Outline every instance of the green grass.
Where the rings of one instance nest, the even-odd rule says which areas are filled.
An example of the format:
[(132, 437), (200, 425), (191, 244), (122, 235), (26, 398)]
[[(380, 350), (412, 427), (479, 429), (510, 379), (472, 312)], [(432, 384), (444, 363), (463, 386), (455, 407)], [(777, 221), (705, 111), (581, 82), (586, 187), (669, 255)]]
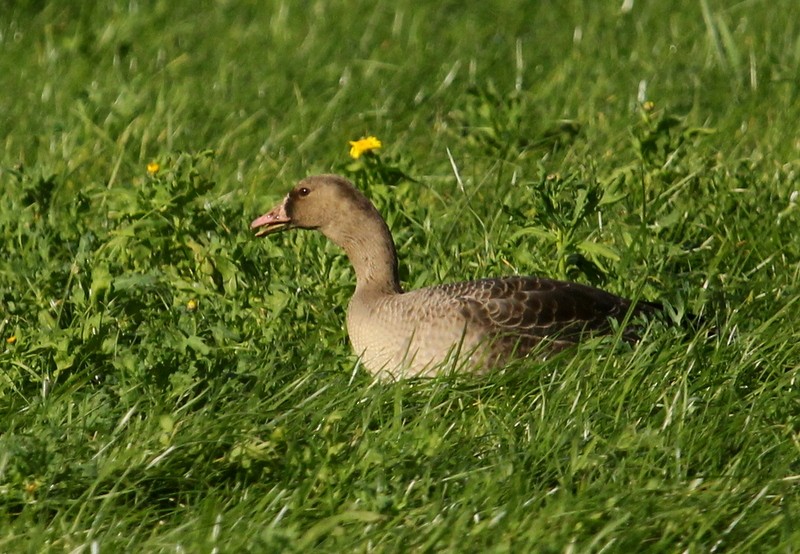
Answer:
[[(30, 0), (0, 9), (0, 531), (1, 552), (471, 551), (476, 552), (790, 552), (800, 550), (800, 316), (800, 220), (796, 192), (800, 187), (800, 10), (795, 0), (636, 2), (628, 14), (615, 2), (408, 2), (198, 2), (52, 3)], [(544, 362), (522, 361), (489, 376), (452, 375), (397, 383), (374, 382), (358, 368), (346, 341), (343, 313), (355, 279), (344, 256), (317, 234), (297, 232), (254, 241), (247, 226), (303, 175), (330, 170), (354, 173), (385, 215), (396, 237), (406, 287), (516, 273), (569, 277), (627, 295), (664, 300), (676, 320), (688, 311), (704, 315), (717, 336), (656, 323), (637, 346), (591, 343)], [(349, 165), (347, 142), (370, 133), (384, 141), (381, 157), (416, 179), (388, 187)]]

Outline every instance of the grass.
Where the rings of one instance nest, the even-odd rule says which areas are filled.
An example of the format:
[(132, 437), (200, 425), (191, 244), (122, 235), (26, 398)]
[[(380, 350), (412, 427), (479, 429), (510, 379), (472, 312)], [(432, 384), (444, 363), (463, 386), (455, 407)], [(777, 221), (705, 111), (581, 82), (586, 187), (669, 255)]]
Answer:
[[(13, 3), (0, 14), (0, 248), (0, 552), (223, 551), (791, 552), (800, 549), (800, 398), (797, 381), (800, 362), (800, 249), (797, 200), (800, 166), (800, 11), (794, 1), (636, 3), (625, 13), (618, 3), (560, 2), (427, 3), (378, 1), (345, 3), (203, 2)], [(636, 347), (593, 342), (544, 362), (521, 361), (489, 376), (453, 375), (394, 383), (374, 382), (355, 365), (342, 323), (354, 276), (342, 254), (314, 233), (294, 233), (254, 241), (247, 225), (306, 173), (332, 170), (354, 174), (385, 215), (397, 239), (403, 281), (409, 288), (488, 275), (530, 273), (577, 279), (625, 295), (664, 300), (676, 321), (691, 310), (719, 329), (714, 338), (676, 326), (653, 325)], [(389, 186), (347, 160), (348, 141), (371, 133), (385, 142), (380, 158), (416, 179)]]

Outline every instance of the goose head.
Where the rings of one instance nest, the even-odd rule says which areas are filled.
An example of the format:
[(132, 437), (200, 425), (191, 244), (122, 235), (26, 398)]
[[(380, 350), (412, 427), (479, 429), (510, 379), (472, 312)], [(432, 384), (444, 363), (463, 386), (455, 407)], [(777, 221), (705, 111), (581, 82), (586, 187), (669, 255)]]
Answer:
[(372, 203), (346, 178), (335, 175), (326, 174), (308, 177), (298, 182), (282, 201), (268, 212), (252, 221), (250, 227), (259, 238), (285, 229), (305, 229), (318, 230), (334, 243), (344, 249), (355, 269), (358, 280), (363, 283), (373, 283), (382, 288), (393, 291), (399, 290), (395, 247), (386, 223)]
[(262, 237), (281, 230), (296, 228), (318, 230), (336, 242), (337, 231), (348, 227), (348, 222), (382, 219), (370, 201), (358, 191), (350, 181), (337, 175), (319, 175), (303, 179), (289, 192), (282, 202), (263, 215), (252, 221), (251, 226), (257, 236)]

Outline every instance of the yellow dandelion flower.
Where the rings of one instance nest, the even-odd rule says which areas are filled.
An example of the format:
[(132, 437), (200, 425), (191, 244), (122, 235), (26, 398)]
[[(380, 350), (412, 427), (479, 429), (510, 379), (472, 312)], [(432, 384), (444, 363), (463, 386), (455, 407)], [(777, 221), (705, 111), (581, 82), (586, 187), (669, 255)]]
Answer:
[(189, 311), (194, 311), (197, 309), (198, 305), (197, 301), (193, 299), (192, 299), (188, 301), (186, 305), (186, 309)]
[(14, 335), (12, 335), (6, 338), (6, 340), (7, 344), (12, 345), (17, 341), (17, 337)]
[(349, 141), (350, 146), (351, 146), (349, 154), (352, 158), (357, 159), (363, 154), (370, 151), (381, 148), (382, 144), (380, 140), (373, 136), (369, 136), (355, 141)]
[(650, 101), (646, 101), (643, 105), (643, 109), (646, 111), (652, 111), (655, 107), (655, 106), (654, 102)]
[(147, 173), (152, 176), (156, 174), (160, 169), (160, 164), (154, 161), (149, 163), (148, 163), (146, 167)]

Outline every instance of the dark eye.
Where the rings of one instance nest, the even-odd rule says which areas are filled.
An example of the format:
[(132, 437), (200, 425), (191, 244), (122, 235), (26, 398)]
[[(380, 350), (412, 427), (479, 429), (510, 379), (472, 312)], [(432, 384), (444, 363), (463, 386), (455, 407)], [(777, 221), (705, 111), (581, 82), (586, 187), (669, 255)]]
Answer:
[(298, 191), (298, 194), (303, 197), (308, 196), (309, 193), (310, 195), (310, 189), (305, 187), (301, 187)]

